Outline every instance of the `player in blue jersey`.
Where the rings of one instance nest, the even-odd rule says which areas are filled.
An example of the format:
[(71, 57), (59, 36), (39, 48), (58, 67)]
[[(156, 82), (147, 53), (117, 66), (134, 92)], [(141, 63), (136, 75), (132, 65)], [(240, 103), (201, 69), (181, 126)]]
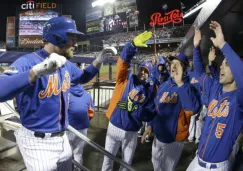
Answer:
[(189, 78), (187, 75), (187, 67), (188, 63), (185, 55), (180, 54), (178, 55), (168, 57), (171, 61), (171, 69), (170, 73), (171, 77), (167, 81), (160, 85), (158, 91), (154, 100), (155, 111), (147, 111), (152, 113), (152, 112), (157, 114), (153, 120), (147, 125), (149, 125), (142, 138), (142, 144), (147, 134), (154, 132), (155, 136), (153, 143), (152, 150), (152, 159), (153, 167), (155, 171), (173, 171), (175, 168), (179, 160), (183, 150), (184, 145), (184, 141), (188, 138), (189, 134), (189, 129), (190, 117), (198, 112), (200, 108), (200, 98), (194, 87), (190, 83)]
[[(65, 17), (56, 17), (49, 20), (44, 26), (43, 31), (44, 48), (33, 53), (28, 54), (21, 57), (17, 60), (4, 72), (6, 74), (0, 76), (0, 101), (5, 101), (16, 97), (18, 109), (20, 114), (20, 119), (23, 126), (15, 132), (17, 143), (24, 160), (26, 166), (29, 171), (41, 170), (50, 171), (55, 170), (72, 171), (72, 163), (71, 158), (72, 154), (69, 142), (65, 132), (68, 122), (69, 91), (71, 82), (78, 83), (85, 83), (92, 79), (96, 74), (102, 63), (106, 58), (106, 49), (102, 51), (91, 65), (83, 70), (81, 70), (72, 63), (66, 60), (73, 57), (73, 51), (77, 46), (76, 35), (83, 34), (76, 30), (76, 25), (73, 20)], [(113, 50), (113, 48), (109, 48), (109, 52)]]
[(225, 58), (220, 67), (220, 73), (219, 80), (208, 77), (204, 71), (199, 45), (201, 41), (201, 31), (195, 26), (194, 47), (194, 56), (193, 61), (199, 82), (202, 88), (202, 92), (207, 96), (209, 104), (208, 107), (208, 112), (205, 121), (196, 156), (189, 166), (187, 171), (205, 171), (209, 170), (220, 171), (227, 171), (231, 169), (229, 159), (236, 140), (242, 129), (243, 113), (243, 82), (242, 78), (243, 68), (243, 63), (239, 56), (237, 55), (225, 40), (220, 24), (214, 21), (210, 22), (210, 29), (214, 31), (216, 37), (210, 37), (215, 47), (219, 48), (222, 52)]
[[(152, 115), (148, 115), (147, 110), (152, 110), (153, 99), (149, 90), (150, 85), (146, 81), (149, 77), (152, 72), (152, 62), (142, 62), (139, 66), (137, 74), (131, 73), (129, 69), (131, 67), (131, 63), (132, 59), (135, 55), (139, 47), (147, 47), (146, 43), (151, 37), (153, 33), (145, 31), (145, 32), (135, 37), (132, 43), (127, 43), (118, 59), (117, 63), (116, 84), (106, 115), (109, 120), (109, 124), (106, 137), (105, 149), (114, 155), (116, 155), (120, 147), (122, 147), (122, 157), (124, 162), (131, 164), (137, 144), (137, 132), (142, 126), (142, 121), (149, 121)], [(113, 161), (109, 158), (105, 156), (103, 162), (102, 171), (108, 171), (113, 170)], [(119, 171), (124, 171), (128, 169), (121, 166)]]
[[(87, 131), (89, 127), (90, 123), (90, 121), (94, 116), (95, 113), (94, 106), (91, 96), (88, 92), (84, 90), (82, 85), (78, 84), (75, 84), (71, 83), (70, 92), (70, 99), (68, 112), (69, 118), (69, 124), (74, 128), (84, 135), (88, 136), (87, 135)], [(83, 153), (84, 141), (83, 141), (71, 131), (67, 131), (67, 135), (71, 146), (73, 151), (73, 158), (80, 164), (84, 163), (83, 162)]]

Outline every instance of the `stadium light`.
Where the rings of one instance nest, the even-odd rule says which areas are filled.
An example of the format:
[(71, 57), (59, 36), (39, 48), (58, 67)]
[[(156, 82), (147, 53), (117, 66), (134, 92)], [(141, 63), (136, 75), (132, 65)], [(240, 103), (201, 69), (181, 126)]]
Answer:
[(184, 19), (190, 16), (202, 8), (206, 2), (206, 0), (203, 2), (204, 3), (198, 2), (202, 4), (199, 5), (199, 4), (194, 5), (197, 6), (195, 8), (193, 7), (195, 9), (190, 9), (189, 12), (186, 13), (183, 17)]
[(107, 3), (113, 3), (116, 1), (114, 0), (98, 0), (92, 3), (92, 7), (101, 6), (102, 6)]

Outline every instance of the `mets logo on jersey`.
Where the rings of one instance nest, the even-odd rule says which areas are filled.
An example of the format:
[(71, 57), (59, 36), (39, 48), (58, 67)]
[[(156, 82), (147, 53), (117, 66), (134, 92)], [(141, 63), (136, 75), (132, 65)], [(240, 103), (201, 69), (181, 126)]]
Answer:
[(163, 97), (161, 97), (159, 102), (162, 103), (177, 103), (177, 96), (178, 96), (174, 91), (173, 95), (172, 93), (170, 97), (169, 95), (169, 92), (164, 92), (162, 96)]
[(194, 76), (191, 80), (191, 84), (199, 83), (198, 82), (198, 81)]
[(68, 72), (66, 70), (65, 75), (65, 77), (63, 83), (62, 83), (60, 88), (58, 88), (59, 86), (59, 78), (57, 73), (53, 75), (49, 75), (49, 77), (46, 89), (39, 92), (38, 96), (41, 100), (42, 99), (46, 97), (48, 97), (48, 98), (52, 96), (53, 95), (58, 95), (61, 91), (66, 92), (70, 87), (70, 77)]
[[(217, 106), (218, 104), (218, 100), (211, 100), (213, 101), (209, 104), (208, 109), (208, 116), (214, 118), (219, 117), (217, 118), (223, 117), (227, 117), (229, 113), (229, 106), (230, 102), (229, 102), (226, 100), (225, 99), (222, 103), (221, 102), (219, 106)], [(218, 121), (215, 132), (215, 137), (217, 138), (221, 138), (223, 135), (225, 129), (227, 125), (224, 123), (219, 123)]]
[(145, 95), (144, 94), (140, 94), (138, 90), (137, 89), (133, 89), (133, 90), (129, 92), (129, 96), (131, 99), (132, 100), (133, 100), (139, 103), (143, 103), (145, 100)]
[(218, 101), (219, 100), (212, 100), (208, 107), (208, 116), (213, 117), (211, 118), (220, 117), (227, 117), (229, 113), (229, 105), (231, 103), (226, 100), (222, 101), (224, 102), (222, 103), (218, 106), (217, 107)]

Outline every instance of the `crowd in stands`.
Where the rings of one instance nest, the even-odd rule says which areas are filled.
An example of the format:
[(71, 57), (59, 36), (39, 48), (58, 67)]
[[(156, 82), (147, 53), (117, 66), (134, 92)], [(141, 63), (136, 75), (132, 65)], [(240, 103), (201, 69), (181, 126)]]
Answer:
[[(156, 32), (156, 37), (157, 39), (168, 38), (173, 38), (184, 37), (189, 29), (191, 27), (187, 25), (183, 26), (172, 27), (160, 28), (156, 28), (155, 34)], [(104, 44), (108, 44), (124, 42), (128, 42), (132, 40), (133, 40), (134, 37), (144, 31), (145, 30), (138, 30), (140, 31), (135, 31), (119, 33), (112, 35), (111, 36), (111, 37), (106, 40), (104, 40)]]

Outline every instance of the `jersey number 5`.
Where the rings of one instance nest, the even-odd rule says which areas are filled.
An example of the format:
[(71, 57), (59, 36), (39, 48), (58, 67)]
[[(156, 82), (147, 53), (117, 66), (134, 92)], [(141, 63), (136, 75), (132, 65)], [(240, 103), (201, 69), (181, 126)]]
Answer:
[(226, 124), (224, 124), (218, 123), (217, 126), (216, 130), (215, 135), (217, 138), (221, 138), (223, 134), (224, 130), (224, 129), (226, 126)]

